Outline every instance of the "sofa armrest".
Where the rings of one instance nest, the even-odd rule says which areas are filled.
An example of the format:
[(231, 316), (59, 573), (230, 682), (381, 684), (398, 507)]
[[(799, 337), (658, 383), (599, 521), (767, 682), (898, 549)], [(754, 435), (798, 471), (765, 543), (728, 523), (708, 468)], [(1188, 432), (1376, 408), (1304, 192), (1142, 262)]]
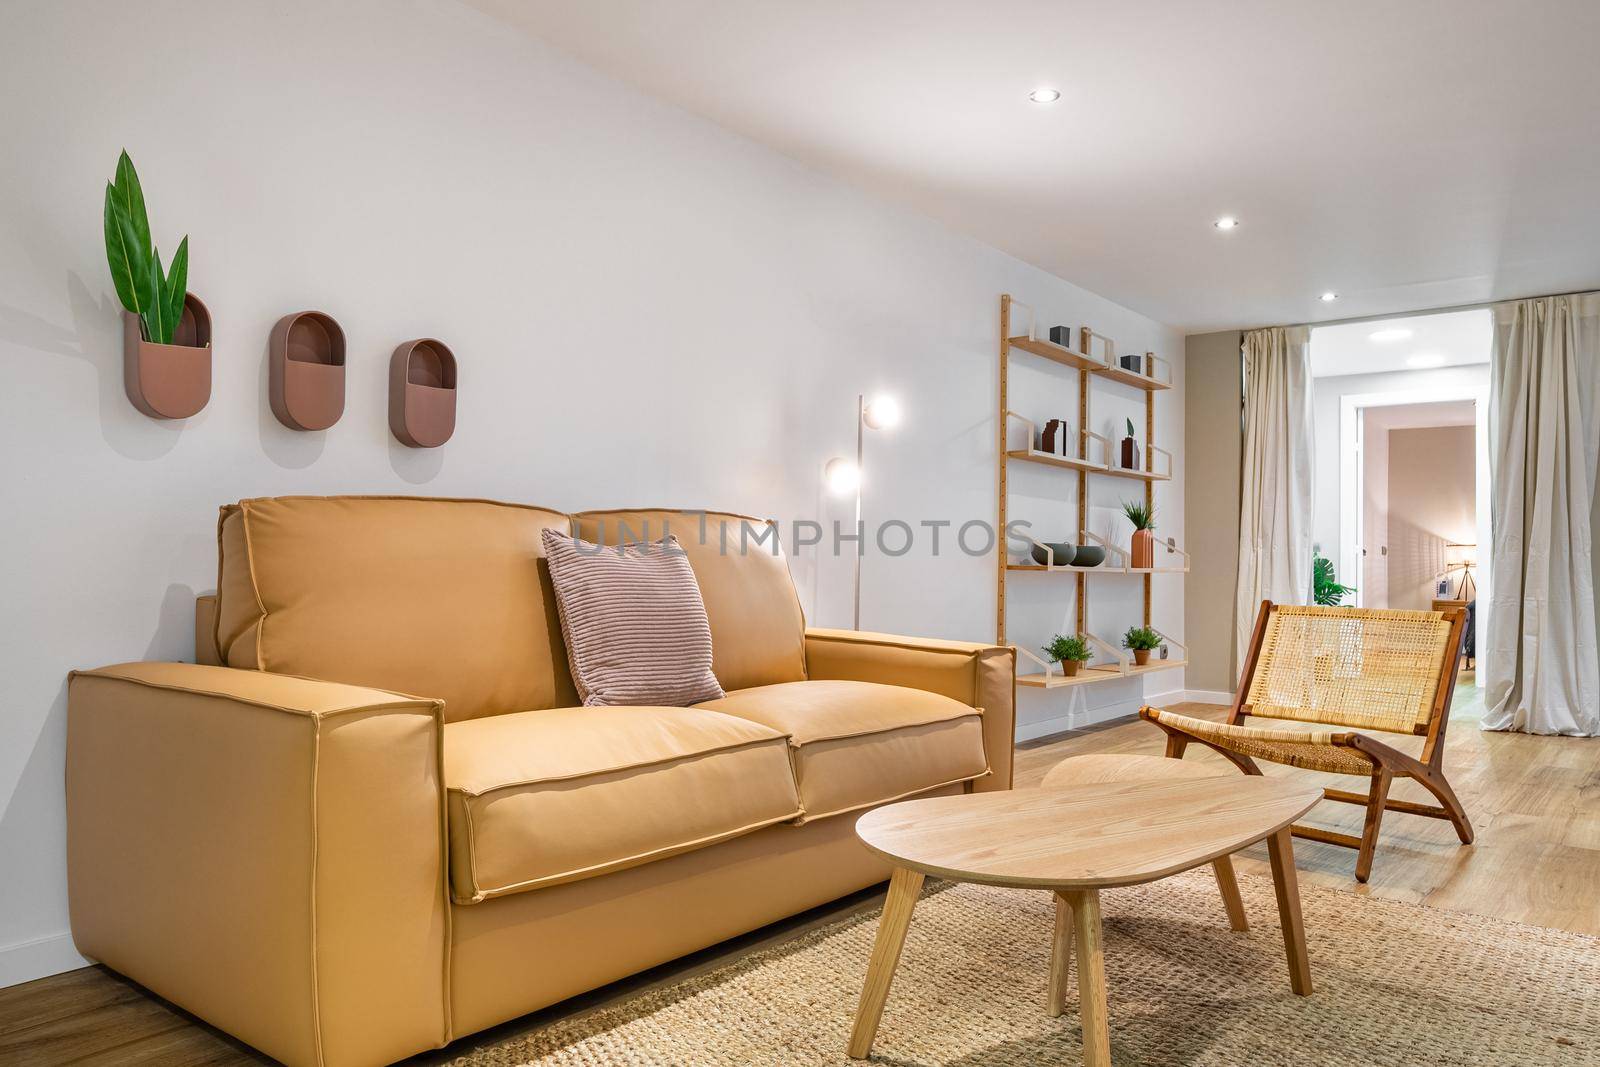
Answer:
[(1015, 698), (1015, 651), (1012, 647), (907, 637), (855, 631), (809, 628), (805, 633), (807, 677), (814, 679), (844, 679), (900, 685), (945, 695), (982, 710), (985, 749), (992, 773), (974, 784), (977, 790), (1011, 789), (1014, 738)]
[(441, 762), (442, 702), (364, 688), (238, 669), (179, 663), (136, 663), (72, 673), (69, 684), (67, 787), (69, 902), (73, 935), (80, 951), (287, 1064), (326, 1067), (389, 1062), (448, 1042), (448, 913)]

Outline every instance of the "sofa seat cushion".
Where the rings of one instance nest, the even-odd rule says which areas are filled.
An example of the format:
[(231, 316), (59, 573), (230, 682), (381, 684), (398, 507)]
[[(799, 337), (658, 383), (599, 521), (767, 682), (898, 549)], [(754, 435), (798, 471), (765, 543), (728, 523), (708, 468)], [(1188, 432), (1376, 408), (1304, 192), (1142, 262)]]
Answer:
[(981, 712), (952, 698), (908, 687), (847, 680), (814, 680), (768, 685), (731, 692), (723, 698), (695, 705), (773, 728), (788, 736), (805, 822), (857, 810), (943, 785), (982, 777), (988, 768), (983, 742)]
[(688, 851), (799, 816), (800, 808), (783, 732), (751, 720), (690, 708), (616, 706), (534, 710), (446, 724), (443, 739), (452, 897), (461, 904), (595, 876)]

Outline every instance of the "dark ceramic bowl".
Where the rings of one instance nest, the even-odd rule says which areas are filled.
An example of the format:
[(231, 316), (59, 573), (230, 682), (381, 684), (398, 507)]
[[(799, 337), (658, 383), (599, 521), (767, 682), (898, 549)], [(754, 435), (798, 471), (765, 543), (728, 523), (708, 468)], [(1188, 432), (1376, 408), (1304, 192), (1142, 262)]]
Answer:
[(1104, 547), (1096, 545), (1084, 545), (1078, 547), (1075, 556), (1075, 565), (1079, 566), (1092, 567), (1102, 564), (1106, 557), (1106, 551)]
[(1032, 557), (1036, 563), (1047, 566), (1050, 562), (1050, 555), (1046, 550), (1047, 546), (1054, 554), (1054, 562), (1056, 566), (1065, 566), (1074, 564), (1077, 553), (1084, 550), (1070, 543), (1047, 543), (1043, 545), (1036, 544), (1032, 548)]

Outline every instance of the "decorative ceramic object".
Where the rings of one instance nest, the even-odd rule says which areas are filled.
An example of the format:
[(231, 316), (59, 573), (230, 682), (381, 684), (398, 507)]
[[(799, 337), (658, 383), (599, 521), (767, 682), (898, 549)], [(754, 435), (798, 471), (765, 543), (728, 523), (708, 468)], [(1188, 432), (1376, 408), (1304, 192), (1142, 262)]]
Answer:
[(1154, 565), (1153, 537), (1154, 523), (1154, 509), (1147, 504), (1135, 501), (1123, 501), (1123, 510), (1134, 529), (1131, 541), (1130, 566), (1135, 569), (1151, 569)]
[(1075, 677), (1079, 672), (1082, 665), (1082, 661), (1076, 660), (1065, 660), (1060, 663), (1064, 676), (1069, 677)]
[(1151, 650), (1147, 649), (1135, 649), (1133, 653), (1135, 664), (1139, 666), (1144, 666), (1148, 665), (1150, 658)]
[(396, 349), (391, 360), (389, 417), (391, 429), (395, 437), (408, 447), (421, 448), (438, 447), (449, 440), (455, 428), (456, 412), (457, 370), (456, 359), (448, 347), (434, 339), (419, 339), (403, 343)]
[(281, 318), (272, 331), (269, 349), (269, 400), (274, 414), (285, 426), (297, 431), (319, 431), (333, 426), (342, 415), (345, 397), (345, 338), (342, 330), (332, 317), (318, 311), (304, 311)]
[(181, 314), (170, 344), (144, 340), (140, 316), (124, 311), (124, 381), (126, 394), (135, 407), (145, 415), (160, 419), (183, 419), (197, 414), (208, 402), (211, 389), (211, 319), (205, 305), (191, 293), (185, 293)]
[(1049, 419), (1046, 424), (1041, 437), (1041, 450), (1047, 453), (1064, 457), (1069, 455), (1067, 442), (1069, 438), (1067, 423), (1060, 419)]
[(1121, 440), (1120, 463), (1122, 468), (1130, 470), (1140, 469), (1139, 458), (1139, 447), (1132, 422), (1130, 418), (1127, 422), (1127, 435)]
[(1074, 347), (1071, 327), (1057, 325), (1049, 328), (1049, 338), (1050, 342), (1070, 349)]
[(1082, 567), (1095, 567), (1103, 563), (1106, 557), (1106, 551), (1104, 547), (1097, 545), (1085, 545), (1077, 546), (1074, 558), (1074, 565)]
[(1136, 569), (1148, 569), (1154, 567), (1153, 534), (1149, 529), (1140, 529), (1133, 532), (1131, 544), (1131, 566)]
[(1040, 565), (1049, 565), (1051, 560), (1050, 552), (1054, 552), (1054, 566), (1066, 566), (1073, 565), (1077, 557), (1084, 549), (1069, 543), (1044, 543), (1033, 545), (1031, 552), (1033, 560)]

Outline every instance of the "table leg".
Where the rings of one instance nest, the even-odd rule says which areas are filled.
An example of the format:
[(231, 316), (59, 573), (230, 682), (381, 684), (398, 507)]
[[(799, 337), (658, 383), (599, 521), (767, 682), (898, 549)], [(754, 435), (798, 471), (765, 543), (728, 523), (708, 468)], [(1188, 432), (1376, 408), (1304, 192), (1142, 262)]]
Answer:
[(1247, 931), (1249, 926), (1230, 857), (1224, 856), (1212, 862), (1219, 891), (1231, 929), (1235, 931)]
[(904, 942), (916, 901), (924, 880), (924, 874), (902, 868), (894, 868), (871, 955), (854, 1026), (848, 1046), (848, 1055), (855, 1059), (864, 1059), (869, 1055)]
[(1291, 989), (1298, 995), (1310, 995), (1313, 991), (1309, 960), (1306, 947), (1292, 842), (1291, 829), (1285, 828), (1267, 839), (1276, 896), (1290, 974)]
[(1069, 960), (1073, 945), (1073, 915), (1070, 901), (1064, 893), (1054, 893), (1055, 921), (1051, 950), (1051, 959), (1047, 999), (1047, 1012), (1050, 1017), (1058, 1017), (1064, 1013), (1069, 973)]
[(1071, 891), (1068, 896), (1071, 907), (1076, 944), (1078, 997), (1085, 1067), (1110, 1067), (1111, 1063), (1104, 967), (1100, 903), (1098, 890)]

